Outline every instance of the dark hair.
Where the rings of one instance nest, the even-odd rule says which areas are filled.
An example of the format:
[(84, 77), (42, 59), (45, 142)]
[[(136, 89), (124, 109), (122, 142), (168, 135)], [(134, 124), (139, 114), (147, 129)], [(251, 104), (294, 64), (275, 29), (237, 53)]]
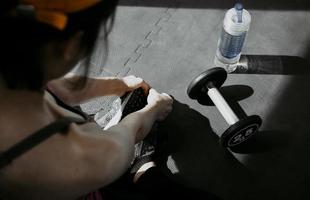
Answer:
[(5, 13), (17, 6), (18, 0), (5, 0), (1, 3), (0, 14), (0, 23), (1, 27), (0, 36), (0, 57), (1, 61), (0, 65), (0, 76), (4, 81), (9, 89), (24, 89), (41, 91), (43, 86), (45, 70), (43, 66), (42, 53), (42, 49), (47, 42), (66, 40), (79, 31), (83, 31), (81, 46), (86, 57), (85, 75), (87, 75), (91, 55), (101, 28), (105, 44), (107, 44), (106, 40), (112, 26), (116, 7), (118, 0), (104, 0), (94, 6), (79, 12), (68, 14), (68, 22), (66, 28), (62, 31), (56, 29), (51, 26), (32, 19), (21, 17), (10, 17)]

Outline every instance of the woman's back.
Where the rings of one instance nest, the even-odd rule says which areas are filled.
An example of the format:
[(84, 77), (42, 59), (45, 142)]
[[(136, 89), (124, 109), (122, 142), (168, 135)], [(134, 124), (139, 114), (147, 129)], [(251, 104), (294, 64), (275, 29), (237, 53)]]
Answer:
[[(39, 197), (57, 199), (54, 195), (66, 194), (63, 192), (59, 190), (68, 190), (64, 188), (70, 188), (67, 184), (74, 184), (73, 179), (79, 179), (78, 173), (72, 169), (79, 168), (73, 160), (78, 159), (81, 155), (74, 149), (75, 141), (71, 139), (73, 135), (77, 135), (75, 128), (70, 127), (66, 133), (60, 133), (52, 135), (49, 139), (34, 147), (20, 156), (7, 167), (3, 169), (2, 174), (1, 181), (6, 190), (10, 190), (14, 188), (11, 195), (22, 195), (21, 197), (31, 195), (31, 199), (34, 199), (34, 192)], [(1, 98), (0, 107), (2, 111), (0, 122), (0, 150), (4, 151), (29, 136), (33, 133), (54, 122), (60, 119), (62, 115), (57, 107), (44, 100), (37, 99), (35, 94), (27, 99), (26, 94), (25, 97), (21, 94), (17, 95), (10, 95), (6, 94)], [(33, 192), (31, 188), (37, 188)]]
[[(68, 124), (68, 129), (64, 131), (59, 130), (49, 138), (45, 140), (20, 156), (1, 171), (1, 185), (11, 198), (40, 199), (73, 199), (89, 192), (93, 189), (96, 184), (104, 185), (105, 180), (91, 179), (96, 176), (93, 172), (100, 172), (96, 165), (96, 161), (91, 167), (92, 156), (88, 155), (92, 153), (97, 154), (96, 150), (92, 150), (92, 144), (96, 146), (99, 141), (102, 146), (102, 151), (112, 151), (117, 147), (113, 148), (113, 141), (109, 140), (95, 123), (89, 123), (82, 125), (73, 124)], [(65, 116), (70, 116), (83, 120), (83, 118), (73, 113), (58, 106), (52, 98), (48, 94), (42, 101), (36, 94), (23, 96), (19, 91), (19, 95), (11, 95), (5, 94), (0, 101), (0, 106), (2, 113), (0, 120), (0, 147), (1, 153), (32, 134), (52, 123), (56, 123)], [(106, 152), (106, 158), (110, 160), (110, 154)], [(101, 173), (105, 171), (103, 167)], [(98, 177), (102, 177), (99, 173)]]

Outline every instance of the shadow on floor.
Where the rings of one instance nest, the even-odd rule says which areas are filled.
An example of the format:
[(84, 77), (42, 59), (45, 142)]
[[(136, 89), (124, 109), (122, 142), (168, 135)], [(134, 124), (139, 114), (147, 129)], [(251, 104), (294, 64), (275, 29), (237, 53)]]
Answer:
[[(310, 115), (310, 74), (306, 72), (310, 66), (304, 59), (297, 57), (280, 57), (282, 66), (268, 70), (266, 74), (279, 74), (288, 75), (283, 90), (275, 95), (273, 104), (265, 103), (272, 106), (268, 115), (263, 119), (264, 129), (238, 149), (233, 150), (239, 153), (231, 153), (219, 145), (218, 138), (212, 129), (209, 120), (198, 112), (175, 100), (173, 111), (166, 121), (160, 126), (160, 131), (168, 134), (169, 154), (175, 165), (175, 177), (187, 184), (210, 191), (225, 199), (308, 199), (308, 190), (310, 186), (310, 162), (309, 158), (310, 152), (310, 133), (309, 129)], [(238, 109), (238, 101), (252, 95), (254, 90), (250, 87), (241, 85), (237, 86), (222, 87), (221, 91), (228, 100), (234, 110)], [(234, 157), (243, 157), (242, 166)], [(261, 68), (267, 65), (261, 65), (258, 72), (266, 71)], [(267, 59), (279, 59), (272, 56)], [(239, 115), (245, 115), (239, 110)]]
[(308, 124), (310, 121), (310, 93), (305, 93), (310, 86), (310, 79), (297, 77), (292, 79), (292, 83), (288, 88), (287, 92), (280, 96), (286, 101), (279, 101), (276, 107), (271, 109), (270, 115), (264, 119), (265, 127), (270, 127), (270, 130), (262, 130), (258, 135), (253, 137), (250, 141), (242, 146), (240, 151), (245, 158), (243, 165), (237, 161), (231, 152), (219, 145), (218, 138), (212, 129), (209, 120), (198, 112), (175, 100), (174, 109), (170, 116), (159, 127), (159, 132), (168, 134), (168, 149), (166, 149), (167, 155), (162, 161), (161, 166), (165, 165), (169, 155), (168, 165), (175, 164), (175, 171), (174, 178), (190, 186), (202, 189), (215, 194), (224, 199), (307, 199), (308, 189), (310, 186), (310, 161), (308, 158), (310, 154), (310, 135)]
[[(209, 120), (198, 112), (192, 109), (187, 105), (181, 103), (175, 100), (174, 105), (174, 109), (167, 119), (159, 125), (158, 130), (161, 134), (168, 134), (168, 146), (166, 150), (166, 155), (161, 160), (160, 165), (165, 169), (168, 161), (168, 166), (174, 173), (173, 179), (174, 178), (190, 186), (202, 189), (215, 194), (222, 198), (227, 199), (234, 198), (240, 200), (241, 196), (248, 197), (248, 195), (256, 193), (249, 186), (253, 181), (252, 177), (248, 170), (243, 167), (232, 155), (229, 151), (220, 145), (218, 136), (212, 130)], [(236, 192), (236, 184), (252, 191), (245, 195), (242, 191)]]
[[(253, 67), (253, 69), (257, 69), (256, 74), (279, 74), (288, 75), (283, 89), (275, 94), (274, 103), (265, 102), (267, 105), (271, 105), (269, 114), (264, 119), (264, 124), (265, 130), (263, 130), (250, 141), (238, 150), (248, 154), (245, 165), (259, 175), (257, 181), (259, 185), (264, 185), (269, 188), (275, 199), (309, 199), (310, 177), (310, 162), (309, 158), (310, 152), (310, 133), (309, 129), (310, 115), (310, 72), (309, 74), (310, 65), (308, 61), (309, 57), (310, 47), (303, 58), (295, 57), (280, 57), (271, 56), (266, 59), (266, 56), (262, 56), (263, 60), (273, 59), (280, 64), (280, 66), (273, 65), (273, 68), (269, 68), (268, 61), (258, 67)], [(282, 61), (278, 62), (279, 57)]]
[(260, 182), (269, 185), (274, 191), (278, 199), (308, 199), (308, 190), (310, 186), (310, 162), (309, 158), (310, 152), (310, 133), (309, 129), (310, 115), (310, 95), (309, 91), (310, 85), (310, 76), (299, 77), (295, 76), (290, 81), (285, 91), (276, 98), (277, 102), (276, 106), (270, 109), (270, 114), (264, 119), (265, 127), (270, 127), (270, 130), (265, 130), (253, 138), (250, 144), (244, 146), (241, 152), (246, 152), (250, 153), (263, 147), (265, 151), (258, 154), (251, 154), (246, 161), (247, 165), (252, 169), (262, 174), (260, 178)]
[(231, 74), (263, 74), (267, 75), (267, 74), (290, 75), (303, 75), (310, 74), (310, 66), (308, 60), (304, 58), (295, 56), (284, 56), (278, 55), (280, 56), (270, 55), (242, 55), (238, 64), (236, 68)]
[[(211, 0), (190, 0), (192, 1), (186, 0), (120, 0), (119, 4), (123, 6), (132, 6), (155, 7), (168, 7), (189, 8), (204, 9), (208, 8), (215, 9), (226, 9), (232, 7), (236, 1), (234, 0), (221, 0), (217, 1)], [(248, 0), (243, 0), (244, 7), (249, 9), (266, 10), (309, 10), (310, 6), (308, 0), (282, 1), (284, 0), (271, 0), (267, 2), (266, 1)]]

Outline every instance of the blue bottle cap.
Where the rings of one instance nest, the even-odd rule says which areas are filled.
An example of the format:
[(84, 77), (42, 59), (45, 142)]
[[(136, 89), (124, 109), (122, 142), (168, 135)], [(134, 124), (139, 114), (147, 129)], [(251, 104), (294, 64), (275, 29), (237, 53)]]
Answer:
[(237, 19), (238, 23), (242, 23), (242, 19), (243, 5), (240, 3), (236, 3), (234, 7), (237, 13)]

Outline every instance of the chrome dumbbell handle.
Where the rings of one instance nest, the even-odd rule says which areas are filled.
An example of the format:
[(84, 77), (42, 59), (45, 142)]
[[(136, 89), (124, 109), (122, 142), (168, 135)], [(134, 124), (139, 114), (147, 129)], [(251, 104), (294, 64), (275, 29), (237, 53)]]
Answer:
[(210, 88), (210, 84), (208, 84), (208, 89), (207, 93), (210, 98), (215, 105), (226, 121), (229, 125), (232, 125), (239, 121), (239, 119), (228, 104), (216, 87), (213, 87), (211, 83), (211, 87)]

